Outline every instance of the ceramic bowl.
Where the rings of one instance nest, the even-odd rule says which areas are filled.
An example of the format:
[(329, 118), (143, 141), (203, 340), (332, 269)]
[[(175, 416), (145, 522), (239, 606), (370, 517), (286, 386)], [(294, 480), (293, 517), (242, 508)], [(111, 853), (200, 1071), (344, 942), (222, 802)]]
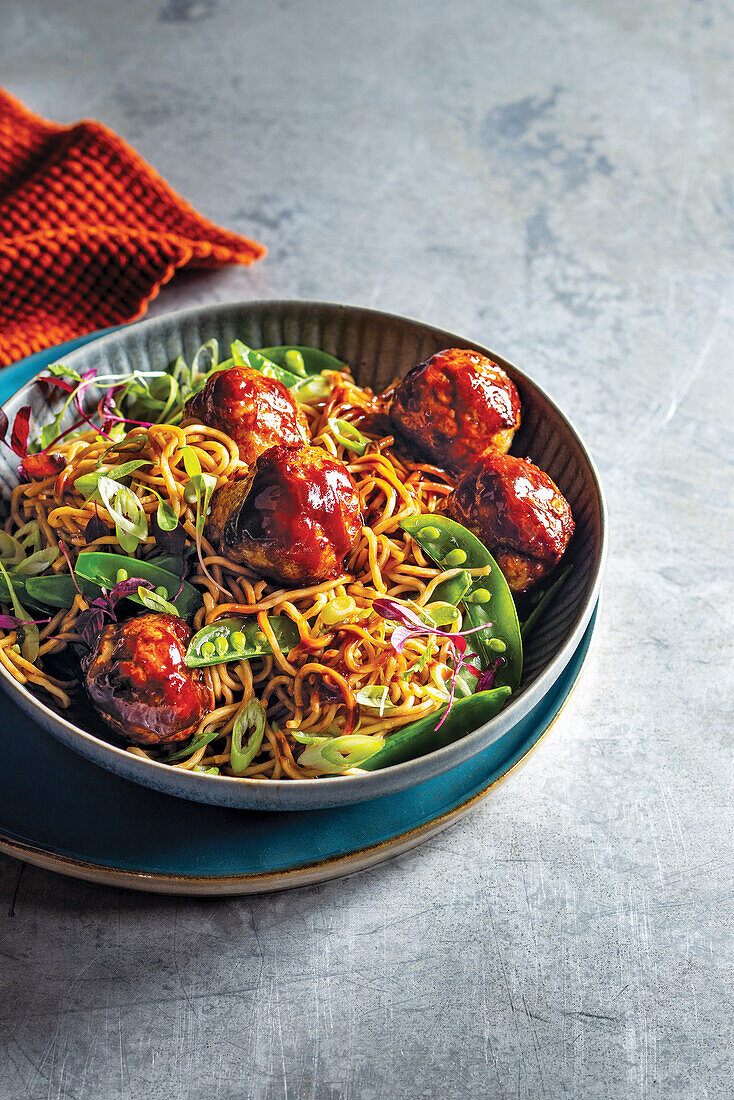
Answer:
[[(502, 365), (519, 386), (524, 417), (512, 451), (529, 457), (550, 474), (572, 506), (577, 531), (568, 555), (574, 566), (572, 575), (528, 642), (522, 686), (501, 713), (454, 744), (412, 761), (364, 775), (298, 781), (239, 779), (182, 771), (138, 757), (106, 741), (92, 719), (76, 714), (74, 720), (17, 682), (0, 666), (3, 687), (38, 723), (71, 749), (125, 778), (171, 795), (229, 807), (282, 810), (331, 807), (381, 797), (422, 783), (457, 766), (509, 732), (548, 693), (578, 647), (599, 597), (606, 550), (606, 526), (603, 494), (595, 467), (578, 433), (546, 393), (524, 373), (487, 348), (416, 321), (363, 308), (314, 302), (266, 301), (199, 307), (127, 326), (65, 356), (63, 362), (79, 371), (104, 367), (104, 373), (125, 374), (138, 367), (164, 368), (179, 354), (189, 360), (204, 341), (216, 337), (224, 349), (237, 337), (254, 347), (291, 343), (318, 347), (349, 363), (359, 382), (379, 389), (436, 351), (453, 346), (473, 347)], [(10, 420), (22, 405), (31, 404), (36, 425), (53, 416), (60, 398), (28, 383), (3, 406)], [(0, 456), (0, 504), (5, 506), (18, 479), (16, 457), (4, 447)]]

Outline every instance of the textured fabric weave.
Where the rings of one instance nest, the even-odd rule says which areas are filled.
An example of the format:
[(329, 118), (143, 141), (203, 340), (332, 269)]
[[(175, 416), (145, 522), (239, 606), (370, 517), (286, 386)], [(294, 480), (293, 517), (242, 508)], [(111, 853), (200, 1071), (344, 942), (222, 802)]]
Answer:
[(0, 366), (85, 333), (143, 316), (150, 301), (179, 268), (210, 268), (229, 263), (250, 264), (265, 254), (263, 245), (220, 228), (197, 214), (128, 144), (100, 123), (88, 120), (66, 128), (39, 118), (0, 88)]

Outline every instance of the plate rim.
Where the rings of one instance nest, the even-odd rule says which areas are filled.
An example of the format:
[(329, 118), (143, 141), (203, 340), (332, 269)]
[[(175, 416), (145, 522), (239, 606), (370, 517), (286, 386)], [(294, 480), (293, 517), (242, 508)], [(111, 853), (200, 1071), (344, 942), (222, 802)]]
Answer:
[(164, 872), (136, 871), (81, 859), (0, 833), (0, 853), (42, 869), (81, 881), (139, 892), (170, 896), (205, 897), (245, 896), (295, 889), (318, 884), (365, 870), (411, 850), (453, 825), (483, 802), (495, 788), (518, 770), (547, 736), (561, 717), (573, 695), (585, 670), (597, 636), (602, 604), (601, 596), (595, 605), (591, 634), (578, 645), (586, 645), (580, 664), (560, 703), (549, 719), (540, 719), (541, 730), (516, 758), (511, 757), (498, 775), (456, 805), (424, 823), (405, 830), (388, 839), (371, 844), (354, 851), (282, 870), (218, 875), (172, 874)]
[[(575, 424), (540, 384), (515, 364), (486, 346), (410, 316), (362, 306), (314, 299), (255, 299), (221, 302), (187, 307), (106, 331), (93, 341), (87, 333), (80, 345), (63, 355), (74, 356), (92, 343), (103, 352), (107, 341), (118, 342), (121, 333), (168, 324), (179, 329), (190, 319), (227, 314), (236, 309), (306, 310), (311, 309), (365, 315), (413, 325), (443, 338), (448, 337), (488, 354), (536, 389), (570, 429), (591, 472), (599, 505), (600, 550), (588, 594), (567, 640), (527, 691), (497, 715), (459, 740), (421, 757), (430, 773), (414, 784), (401, 784), (401, 778), (416, 766), (413, 759), (381, 771), (355, 776), (339, 776), (329, 779), (329, 789), (336, 799), (350, 792), (367, 792), (336, 805), (369, 800), (371, 790), (380, 786), (380, 776), (394, 776), (399, 790), (418, 785), (477, 755), (474, 746), (491, 723), (496, 726), (484, 749), (504, 735), (532, 709), (562, 673), (577, 650), (599, 601), (608, 554), (609, 528), (606, 497), (596, 463)], [(0, 679), (3, 687), (27, 713), (66, 745), (97, 764), (149, 788), (161, 789), (144, 777), (160, 775), (164, 785), (171, 769), (161, 763), (136, 756), (77, 726), (12, 678), (0, 664)], [(269, 810), (307, 809), (306, 801), (284, 806), (275, 805), (280, 792), (293, 781), (211, 776), (180, 771), (181, 781), (173, 796), (200, 802), (236, 807), (236, 792), (269, 792), (272, 800)], [(297, 784), (304, 800), (324, 785), (320, 779), (301, 779)], [(215, 782), (222, 798), (203, 799), (197, 795)], [(111, 755), (110, 765), (101, 763), (96, 755)], [(3, 408), (32, 378), (1, 403)], [(80, 739), (89, 746), (88, 752), (74, 746)], [(229, 791), (234, 800), (222, 802)], [(444, 768), (447, 759), (454, 757), (454, 763)]]

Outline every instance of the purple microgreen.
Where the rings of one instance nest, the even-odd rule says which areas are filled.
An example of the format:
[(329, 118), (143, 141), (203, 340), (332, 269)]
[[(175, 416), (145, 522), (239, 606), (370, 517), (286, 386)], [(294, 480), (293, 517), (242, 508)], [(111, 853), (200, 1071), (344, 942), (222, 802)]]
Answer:
[(51, 376), (42, 376), (36, 379), (36, 384), (38, 385), (47, 384), (61, 389), (68, 393), (73, 393), (76, 387), (71, 384), (68, 380), (59, 377)]
[(153, 517), (152, 531), (155, 541), (157, 547), (166, 553), (182, 556), (186, 545), (186, 535), (183, 527), (180, 523), (174, 528), (170, 530), (163, 528), (159, 525), (157, 515)]
[[(78, 386), (74, 394), (74, 401), (81, 420), (89, 425), (96, 432), (104, 437), (111, 443), (114, 441), (102, 424), (98, 427), (94, 422), (91, 417), (86, 414), (82, 406), (80, 393), (82, 386)], [(86, 381), (87, 374), (82, 377)]]
[(13, 425), (11, 435), (10, 447), (15, 453), (21, 457), (25, 457), (28, 452), (27, 448), (29, 433), (31, 410), (31, 406), (24, 406), (17, 412)]
[(476, 693), (493, 688), (496, 677), (499, 670), (505, 663), (505, 657), (499, 656), (491, 665), (480, 674), (475, 689)]
[(381, 597), (373, 601), (373, 609), (382, 617), (388, 620), (397, 622), (406, 627), (416, 627), (425, 628), (426, 624), (413, 612), (402, 604), (387, 597)]
[(93, 649), (97, 639), (104, 628), (108, 618), (115, 622), (115, 617), (111, 615), (106, 607), (100, 606), (95, 601), (84, 611), (77, 616), (75, 627), (83, 642), (89, 649)]
[(109, 533), (109, 529), (100, 516), (97, 503), (95, 501), (95, 514), (89, 521), (85, 528), (85, 543), (89, 544), (105, 536)]
[(150, 581), (140, 578), (132, 577), (117, 582), (112, 589), (108, 591), (103, 589), (110, 606), (113, 610), (117, 603), (124, 599), (137, 594), (139, 588), (153, 590), (155, 586)]
[(102, 424), (103, 429), (108, 430), (117, 419), (117, 415), (115, 397), (116, 391), (122, 387), (119, 385), (113, 385), (108, 388), (98, 406), (98, 411)]
[(90, 602), (87, 610), (82, 612), (76, 619), (76, 628), (85, 643), (90, 649), (94, 647), (99, 634), (108, 622), (114, 623), (118, 621), (117, 617), (116, 606), (121, 600), (137, 594), (140, 588), (151, 590), (155, 587), (151, 582), (140, 578), (128, 578), (116, 583), (110, 591), (103, 587), (100, 596)]

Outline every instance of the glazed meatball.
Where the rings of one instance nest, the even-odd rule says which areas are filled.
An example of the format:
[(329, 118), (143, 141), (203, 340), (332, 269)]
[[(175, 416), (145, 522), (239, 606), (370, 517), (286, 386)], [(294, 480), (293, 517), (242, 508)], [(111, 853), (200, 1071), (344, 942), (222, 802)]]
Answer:
[(306, 417), (286, 387), (279, 381), (269, 378), (250, 368), (234, 367), (214, 374), (199, 393), (189, 400), (185, 407), (185, 415), (193, 418), (230, 436), (238, 446), (241, 461), (250, 466), (260, 454), (276, 444), (301, 445), (310, 439)]
[(514, 383), (499, 366), (477, 352), (465, 349), (449, 349), (437, 353), (411, 370), (396, 387), (389, 408), (390, 419), (394, 428), (417, 452), (438, 465), (453, 471), (467, 470), (479, 455), (490, 447), (504, 453), (508, 451), (515, 431), (520, 423), (520, 399)]
[(150, 613), (119, 623), (110, 624), (100, 634), (95, 647), (85, 664), (85, 683), (88, 694), (96, 710), (108, 725), (127, 742), (147, 746), (170, 744), (184, 740), (192, 734), (201, 720), (214, 705), (212, 694), (200, 669), (188, 669), (183, 660), (193, 633), (186, 622), (176, 616)]
[(448, 501), (448, 515), (476, 534), (493, 554), (512, 591), (518, 593), (529, 589), (557, 565), (566, 549), (574, 530), (574, 522), (570, 507), (550, 477), (530, 461), (488, 450), (460, 481)]
[(361, 528), (360, 501), (352, 479), (343, 463), (316, 447), (294, 448), (278, 445), (260, 456), (245, 479), (231, 482), (215, 492), (205, 533), (228, 559), (246, 564), (256, 573), (287, 585), (317, 583), (341, 574), (345, 557), (353, 547)]

